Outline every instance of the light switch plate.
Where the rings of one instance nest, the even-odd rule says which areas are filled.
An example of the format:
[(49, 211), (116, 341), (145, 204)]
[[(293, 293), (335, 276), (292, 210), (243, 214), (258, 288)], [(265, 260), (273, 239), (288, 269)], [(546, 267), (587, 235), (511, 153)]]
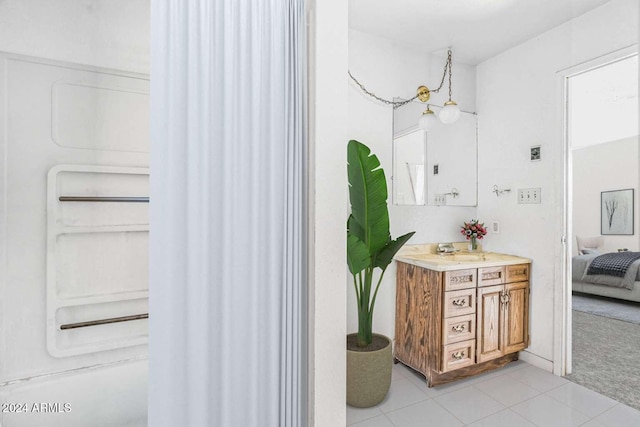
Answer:
[(436, 194), (434, 198), (435, 204), (437, 206), (441, 206), (446, 205), (446, 195), (444, 194)]
[(541, 204), (541, 188), (528, 188), (526, 189), (518, 189), (518, 204)]

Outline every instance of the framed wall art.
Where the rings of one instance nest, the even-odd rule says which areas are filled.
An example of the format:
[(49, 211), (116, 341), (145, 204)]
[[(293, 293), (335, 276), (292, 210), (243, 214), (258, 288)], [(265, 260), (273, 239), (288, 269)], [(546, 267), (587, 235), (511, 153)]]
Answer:
[(617, 190), (601, 192), (601, 235), (634, 235), (634, 189)]

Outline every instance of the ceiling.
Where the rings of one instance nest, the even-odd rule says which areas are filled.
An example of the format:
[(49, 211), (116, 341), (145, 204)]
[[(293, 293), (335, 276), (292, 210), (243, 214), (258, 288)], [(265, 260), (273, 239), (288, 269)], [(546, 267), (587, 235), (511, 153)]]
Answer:
[(383, 37), (426, 53), (445, 54), (448, 47), (452, 48), (454, 55), (454, 61), (475, 65), (605, 3), (610, 0), (349, 0), (349, 28)]
[(638, 100), (638, 54), (629, 58), (606, 65), (569, 78), (569, 132), (572, 149), (578, 149), (593, 145), (637, 136), (639, 107)]

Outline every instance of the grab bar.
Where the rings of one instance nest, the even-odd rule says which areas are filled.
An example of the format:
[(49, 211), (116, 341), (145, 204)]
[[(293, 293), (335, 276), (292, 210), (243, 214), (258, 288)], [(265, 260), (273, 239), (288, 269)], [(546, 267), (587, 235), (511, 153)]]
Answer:
[(89, 321), (75, 323), (65, 324), (60, 325), (60, 330), (74, 329), (77, 328), (107, 324), (122, 322), (135, 320), (146, 319), (150, 316), (147, 312), (142, 314), (132, 315)]
[(117, 202), (140, 203), (149, 203), (149, 197), (129, 197), (121, 196), (117, 197), (101, 196), (60, 196), (59, 199), (60, 202)]

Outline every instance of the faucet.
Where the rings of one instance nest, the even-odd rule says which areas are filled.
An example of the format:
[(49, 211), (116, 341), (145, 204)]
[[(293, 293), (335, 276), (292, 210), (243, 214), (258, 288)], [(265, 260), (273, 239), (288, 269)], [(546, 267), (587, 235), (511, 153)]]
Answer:
[(437, 254), (438, 253), (451, 253), (455, 252), (455, 248), (454, 248), (452, 243), (439, 243), (436, 249)]
[(445, 195), (450, 195), (454, 198), (456, 198), (459, 194), (459, 192), (456, 187), (452, 188), (450, 192), (446, 193), (443, 194)]

